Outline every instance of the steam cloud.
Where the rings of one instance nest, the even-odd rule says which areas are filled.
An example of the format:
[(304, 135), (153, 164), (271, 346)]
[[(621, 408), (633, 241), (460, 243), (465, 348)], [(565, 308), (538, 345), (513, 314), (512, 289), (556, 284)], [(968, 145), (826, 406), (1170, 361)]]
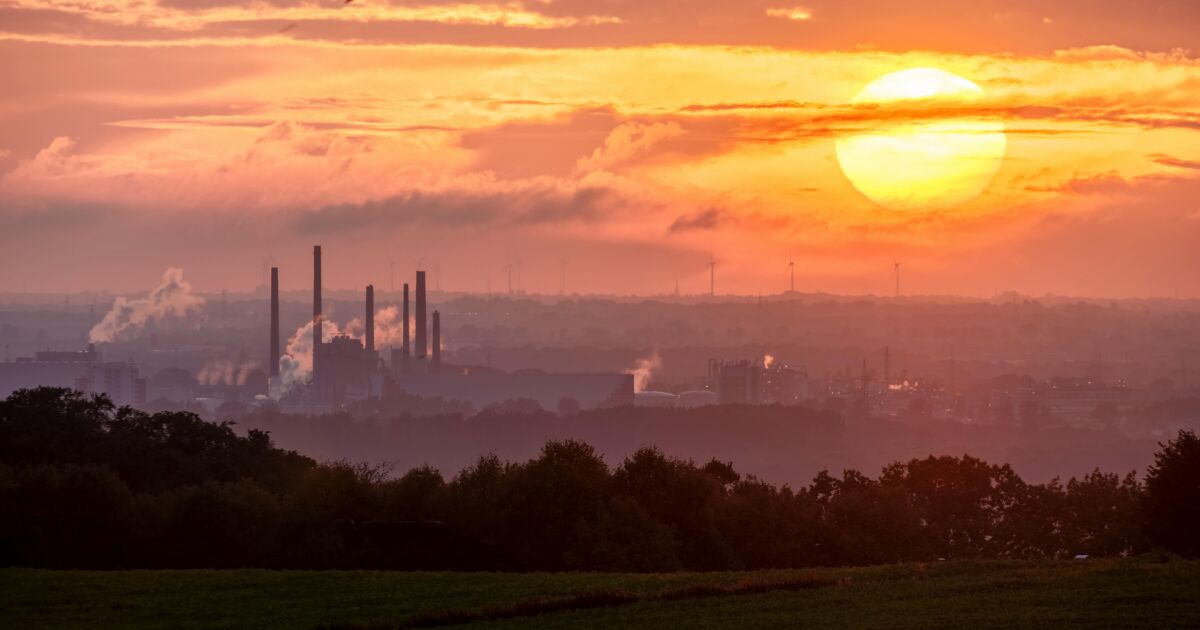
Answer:
[(653, 372), (661, 368), (662, 362), (661, 357), (656, 349), (650, 356), (637, 359), (634, 366), (623, 371), (626, 374), (632, 374), (634, 377), (634, 388), (635, 392), (642, 392), (650, 382)]
[(253, 370), (259, 367), (258, 363), (254, 361), (245, 361), (239, 362), (223, 359), (209, 361), (197, 372), (196, 377), (198, 382), (205, 385), (244, 385), (248, 374)]
[(162, 283), (145, 298), (129, 300), (123, 297), (118, 297), (110, 310), (101, 321), (92, 328), (89, 334), (90, 341), (94, 343), (111, 342), (116, 340), (129, 338), (149, 322), (172, 315), (183, 316), (204, 303), (204, 299), (192, 294), (192, 286), (183, 279), (183, 269), (170, 266), (162, 275)]
[[(279, 365), (281, 382), (284, 389), (306, 381), (311, 377), (313, 366), (313, 323), (310, 321), (297, 329), (288, 340), (284, 354), (280, 358)], [(328, 319), (322, 318), (322, 337), (327, 340), (336, 335), (345, 334), (337, 325)]]
[[(375, 332), (374, 337), (377, 347), (393, 346), (398, 347), (402, 346), (403, 332), (403, 320), (401, 309), (394, 305), (376, 310), (374, 317)], [(356, 318), (347, 323), (342, 333), (361, 340), (365, 337), (365, 323), (360, 319)], [(415, 314), (410, 314), (410, 330), (415, 331)]]
[[(313, 362), (312, 357), (312, 331), (313, 325), (311, 321), (297, 329), (288, 339), (284, 353), (279, 362), (280, 374), (280, 382), (284, 391), (311, 378)], [(390, 346), (401, 347), (403, 337), (403, 318), (400, 309), (393, 305), (376, 311), (374, 318), (376, 347)], [(341, 327), (326, 317), (323, 321), (323, 338), (327, 340), (336, 335), (345, 335), (361, 341), (365, 336), (365, 323), (357, 317)], [(410, 315), (410, 329), (415, 330), (414, 316)]]

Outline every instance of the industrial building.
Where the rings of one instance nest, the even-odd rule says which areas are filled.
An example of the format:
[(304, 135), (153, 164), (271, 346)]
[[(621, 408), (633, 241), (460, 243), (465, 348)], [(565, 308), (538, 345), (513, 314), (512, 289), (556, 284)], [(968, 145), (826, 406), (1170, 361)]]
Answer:
[(90, 344), (85, 351), (51, 351), (37, 352), (35, 357), (23, 357), (11, 362), (0, 363), (0, 398), (6, 397), (16, 390), (43, 386), (69, 388), (84, 392), (106, 394), (117, 406), (132, 405), (143, 405), (146, 401), (146, 379), (140, 377), (137, 367), (131, 362), (103, 362), (101, 353)]
[(784, 364), (765, 362), (739, 361), (729, 362), (710, 360), (708, 369), (710, 386), (716, 392), (717, 404), (775, 404), (792, 405), (799, 404), (809, 398), (808, 373)]
[[(510, 373), (482, 367), (445, 364), (442, 359), (443, 336), (440, 311), (427, 309), (426, 271), (416, 270), (413, 322), (415, 329), (410, 340), (409, 289), (407, 282), (403, 287), (403, 336), (400, 348), (391, 348), (389, 365), (385, 365), (375, 344), (375, 310), (373, 285), (366, 286), (363, 340), (341, 334), (327, 340), (323, 336), (322, 285), (322, 254), (320, 246), (314, 246), (313, 321), (313, 370), (310, 394), (312, 406), (336, 409), (351, 402), (381, 397), (391, 390), (417, 396), (469, 401), (476, 409), (516, 399), (534, 400), (545, 409), (556, 409), (563, 401), (572, 401), (582, 409), (634, 404), (634, 388), (632, 375), (613, 373), (581, 374), (547, 373), (536, 370), (524, 370)], [(279, 323), (278, 270), (273, 267), (271, 292), (270, 363), (277, 367), (279, 360)]]

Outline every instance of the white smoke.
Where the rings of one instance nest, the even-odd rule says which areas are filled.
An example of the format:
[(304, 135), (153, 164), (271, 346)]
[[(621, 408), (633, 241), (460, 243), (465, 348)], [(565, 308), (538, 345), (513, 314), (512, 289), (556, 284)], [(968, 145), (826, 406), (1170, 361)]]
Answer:
[(653, 372), (661, 368), (662, 362), (661, 357), (656, 349), (650, 356), (639, 358), (635, 361), (634, 367), (622, 371), (626, 374), (632, 374), (634, 377), (634, 386), (635, 392), (643, 392), (652, 378)]
[[(312, 331), (313, 325), (311, 321), (297, 329), (288, 339), (284, 353), (279, 362), (280, 385), (283, 391), (296, 384), (305, 382), (312, 377)], [(390, 346), (401, 347), (403, 338), (403, 319), (400, 309), (393, 305), (375, 311), (375, 337), (376, 347)], [(344, 335), (363, 341), (365, 336), (365, 323), (356, 317), (342, 327), (326, 318), (322, 320), (323, 339), (327, 340), (337, 335)], [(411, 330), (415, 330), (415, 324), (410, 316)]]
[(765, 354), (763, 358), (763, 369), (770, 369), (775, 362), (775, 358), (770, 354)]
[[(389, 346), (397, 348), (403, 346), (403, 322), (402, 309), (393, 305), (376, 311), (374, 318), (375, 331), (374, 336), (375, 343), (377, 348)], [(365, 338), (365, 324), (361, 319), (355, 318), (343, 328), (342, 333), (361, 340)], [(416, 331), (415, 315), (410, 313), (410, 335)]]
[[(375, 340), (377, 347), (390, 346), (401, 347), (403, 343), (403, 317), (400, 309), (393, 305), (377, 311), (374, 318), (375, 328)], [(410, 315), (410, 331), (415, 331), (415, 318)]]
[(130, 337), (150, 321), (160, 319), (170, 315), (184, 316), (204, 302), (203, 298), (193, 295), (191, 284), (183, 280), (183, 269), (170, 266), (163, 274), (162, 283), (145, 298), (129, 300), (123, 297), (118, 297), (110, 310), (101, 321), (92, 328), (89, 334), (90, 341), (94, 343), (109, 342)]
[(259, 367), (257, 362), (251, 361), (238, 362), (225, 359), (208, 361), (196, 374), (197, 381), (204, 385), (244, 385), (249, 372)]

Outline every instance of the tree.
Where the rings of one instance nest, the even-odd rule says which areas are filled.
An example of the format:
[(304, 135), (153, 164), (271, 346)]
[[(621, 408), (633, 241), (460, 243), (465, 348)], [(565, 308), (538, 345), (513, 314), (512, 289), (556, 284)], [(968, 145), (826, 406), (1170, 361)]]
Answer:
[(1143, 491), (1133, 472), (1122, 478), (1114, 473), (1106, 473), (1096, 470), (1081, 479), (1071, 479), (1066, 486), (1066, 512), (1063, 516), (1068, 553), (1111, 556), (1130, 552), (1140, 545), (1140, 511), (1139, 499)]
[(1145, 485), (1144, 503), (1147, 533), (1152, 544), (1160, 546), (1188, 558), (1200, 557), (1200, 439), (1193, 431), (1180, 431), (1177, 437), (1165, 444), (1160, 444), (1160, 449), (1155, 456), (1155, 463), (1149, 467)]

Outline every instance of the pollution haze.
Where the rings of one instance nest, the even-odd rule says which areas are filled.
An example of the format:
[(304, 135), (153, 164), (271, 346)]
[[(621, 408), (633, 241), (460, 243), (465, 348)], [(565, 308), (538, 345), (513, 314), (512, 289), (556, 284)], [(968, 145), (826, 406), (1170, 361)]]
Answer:
[[(739, 2), (491, 0), (0, 0), (0, 507), (0, 589), (18, 604), (0, 607), (0, 627), (71, 627), (105, 610), (101, 623), (124, 627), (423, 627), (509, 620), (515, 625), (697, 627), (737, 617), (748, 627), (845, 626), (1200, 626), (1193, 595), (1200, 580), (1200, 138), (1200, 3), (1184, 0), (1037, 1), (745, 0)], [(80, 593), (78, 614), (51, 594)], [(1004, 611), (978, 594), (1005, 589)]]

